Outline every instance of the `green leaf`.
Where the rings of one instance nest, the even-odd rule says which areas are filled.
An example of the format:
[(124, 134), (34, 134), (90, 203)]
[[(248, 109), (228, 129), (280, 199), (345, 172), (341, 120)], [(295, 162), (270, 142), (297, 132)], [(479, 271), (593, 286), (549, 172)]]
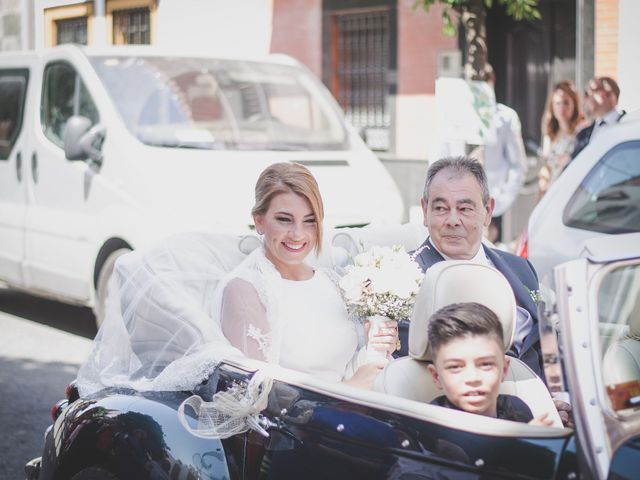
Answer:
[(453, 24), (453, 22), (449, 14), (448, 8), (442, 11), (443, 29), (443, 33), (448, 36), (454, 36), (456, 32), (456, 30)]

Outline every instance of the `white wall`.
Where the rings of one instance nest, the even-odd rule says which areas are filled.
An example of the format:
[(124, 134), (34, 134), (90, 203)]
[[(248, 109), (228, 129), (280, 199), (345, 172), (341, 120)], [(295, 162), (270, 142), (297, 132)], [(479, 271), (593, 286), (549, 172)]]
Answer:
[(620, 106), (630, 112), (640, 108), (640, 63), (638, 60), (638, 49), (640, 46), (640, 29), (638, 26), (638, 20), (640, 17), (640, 1), (636, 0), (619, 0), (619, 26), (617, 79), (621, 90), (620, 101)]
[[(156, 23), (156, 45), (167, 49), (185, 51), (194, 53), (231, 56), (257, 56), (269, 53), (272, 24), (272, 0), (160, 0), (158, 4)], [(46, 8), (81, 3), (83, 0), (37, 0), (41, 3), (35, 8), (34, 28), (36, 49), (44, 46), (44, 32), (43, 13)], [(94, 19), (94, 38), (94, 45), (104, 44), (106, 39), (100, 19)], [(104, 0), (96, 2), (99, 8)], [(103, 9), (96, 8), (96, 13)]]
[(400, 159), (426, 160), (429, 156), (432, 142), (436, 140), (437, 121), (435, 107), (435, 95), (421, 94), (417, 95), (396, 95), (395, 100), (395, 121), (396, 155)]
[(272, 0), (162, 0), (159, 4), (157, 15), (157, 29), (156, 44), (162, 48), (185, 50), (193, 53), (230, 56), (257, 55), (269, 54), (272, 24)]

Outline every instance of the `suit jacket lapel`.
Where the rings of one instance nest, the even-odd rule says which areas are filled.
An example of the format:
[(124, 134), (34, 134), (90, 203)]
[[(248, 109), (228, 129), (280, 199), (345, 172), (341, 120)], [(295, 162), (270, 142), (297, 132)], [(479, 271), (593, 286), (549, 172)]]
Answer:
[(530, 312), (535, 323), (537, 323), (538, 319), (537, 311), (537, 307), (532, 298), (527, 288), (516, 274), (504, 260), (496, 253), (489, 248), (485, 248), (485, 251), (488, 257), (497, 269), (506, 277), (512, 288), (518, 304)]
[(524, 338), (520, 354), (528, 351), (539, 339), (539, 332), (537, 307), (530, 294), (527, 288), (515, 273), (503, 259), (496, 253), (489, 248), (485, 248), (485, 252), (496, 268), (506, 277), (512, 288), (518, 304), (530, 313), (532, 317), (533, 323), (531, 332)]
[(424, 271), (437, 262), (444, 261), (444, 259), (440, 253), (436, 250), (430, 242), (429, 237), (428, 237), (423, 244), (419, 247), (420, 253), (416, 259), (421, 267), (423, 271)]

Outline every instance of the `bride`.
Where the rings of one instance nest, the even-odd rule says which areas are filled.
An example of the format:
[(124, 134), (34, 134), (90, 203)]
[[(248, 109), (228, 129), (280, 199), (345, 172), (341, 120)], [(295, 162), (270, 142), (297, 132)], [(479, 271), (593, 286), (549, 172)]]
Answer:
[[(231, 343), (247, 356), (310, 373), (324, 380), (345, 381), (353, 385), (368, 388), (383, 366), (383, 362), (365, 363), (365, 348), (358, 350), (358, 336), (355, 323), (348, 314), (332, 271), (314, 269), (304, 260), (314, 249), (317, 255), (321, 248), (323, 212), (323, 204), (316, 181), (308, 169), (297, 163), (277, 163), (262, 171), (255, 188), (255, 205), (252, 210), (256, 231), (263, 236), (263, 248), (256, 249), (230, 276), (224, 288), (220, 314), (222, 330)], [(397, 331), (394, 322), (388, 322), (374, 341), (373, 348), (386, 351), (389, 357), (396, 347)]]
[[(238, 356), (249, 357), (312, 374), (324, 380), (344, 382), (368, 389), (383, 366), (382, 362), (365, 362), (365, 348), (359, 348), (358, 324), (349, 317), (334, 276), (330, 270), (312, 268), (305, 260), (310, 253), (321, 249), (323, 206), (316, 181), (305, 166), (291, 163), (281, 163), (268, 167), (258, 179), (253, 214), (257, 231), (263, 236), (263, 245), (243, 259), (235, 237), (227, 234), (181, 234), (170, 237), (152, 248), (135, 250), (118, 259), (110, 283), (105, 320), (94, 340), (90, 354), (78, 372), (77, 383), (83, 397), (107, 387), (128, 387), (143, 391), (190, 391), (206, 379), (221, 361)], [(373, 339), (371, 347), (391, 353), (396, 347), (397, 330), (391, 322)]]

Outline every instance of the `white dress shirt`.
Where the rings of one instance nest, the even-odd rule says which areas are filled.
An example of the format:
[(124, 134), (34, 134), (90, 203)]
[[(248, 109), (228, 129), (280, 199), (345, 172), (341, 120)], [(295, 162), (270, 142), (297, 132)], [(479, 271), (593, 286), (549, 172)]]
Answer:
[(603, 117), (595, 119), (594, 127), (591, 134), (590, 139), (593, 139), (598, 134), (608, 127), (618, 122), (622, 114), (623, 113), (615, 108), (606, 113)]

